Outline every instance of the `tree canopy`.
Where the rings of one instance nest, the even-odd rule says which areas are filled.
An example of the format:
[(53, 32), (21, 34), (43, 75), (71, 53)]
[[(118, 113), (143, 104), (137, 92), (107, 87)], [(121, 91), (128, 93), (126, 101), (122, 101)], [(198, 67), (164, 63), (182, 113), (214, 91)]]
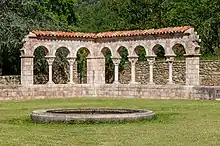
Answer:
[(19, 50), (22, 46), (21, 41), (24, 36), (30, 31), (38, 29), (41, 30), (54, 30), (71, 31), (94, 32), (99, 32), (113, 30), (125, 30), (159, 28), (165, 27), (189, 25), (194, 27), (199, 34), (202, 40), (201, 44), (201, 52), (203, 56), (220, 56), (220, 1), (216, 0), (154, 0), (55, 0), (57, 1), (49, 0), (1, 0), (0, 3), (0, 60), (0, 68), (3, 68), (3, 74), (20, 74), (20, 55)]

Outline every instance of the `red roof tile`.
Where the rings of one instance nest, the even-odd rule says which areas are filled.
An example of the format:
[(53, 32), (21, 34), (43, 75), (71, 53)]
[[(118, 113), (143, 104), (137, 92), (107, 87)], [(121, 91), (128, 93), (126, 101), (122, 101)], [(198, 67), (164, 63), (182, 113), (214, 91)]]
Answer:
[(183, 26), (181, 27), (173, 27), (157, 29), (141, 30), (123, 31), (114, 31), (98, 33), (88, 33), (74, 32), (70, 32), (52, 31), (32, 31), (36, 36), (51, 37), (64, 37), (81, 38), (89, 38), (93, 39), (102, 38), (122, 37), (136, 36), (151, 35), (164, 34), (179, 33), (183, 33), (187, 30), (193, 27), (187, 26)]

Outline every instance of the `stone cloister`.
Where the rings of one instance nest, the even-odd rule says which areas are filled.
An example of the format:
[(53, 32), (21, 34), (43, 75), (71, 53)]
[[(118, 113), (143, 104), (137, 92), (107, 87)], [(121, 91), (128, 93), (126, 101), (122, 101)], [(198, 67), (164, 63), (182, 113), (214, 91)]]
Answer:
[(21, 50), (21, 85), (33, 85), (33, 64), (34, 52), (36, 48), (41, 47), (46, 48), (46, 56), (49, 66), (49, 80), (47, 84), (53, 84), (52, 77), (52, 66), (57, 49), (61, 48), (65, 48), (69, 50), (69, 53), (67, 57), (70, 67), (70, 76), (69, 83), (74, 85), (73, 78), (73, 67), (75, 60), (76, 62), (77, 51), (82, 48), (86, 48), (89, 52), (87, 59), (87, 84), (105, 84), (105, 58), (102, 52), (106, 47), (111, 51), (112, 57), (111, 57), (115, 67), (114, 74), (114, 84), (118, 84), (118, 67), (121, 60), (121, 57), (118, 51), (120, 47), (125, 47), (128, 52), (128, 58), (131, 65), (131, 79), (130, 84), (136, 84), (135, 77), (135, 64), (138, 59), (138, 56), (135, 51), (136, 48), (141, 46), (145, 49), (147, 60), (149, 64), (149, 85), (154, 85), (153, 76), (153, 69), (156, 56), (155, 51), (160, 45), (164, 48), (166, 60), (169, 65), (169, 75), (168, 84), (173, 84), (172, 77), (172, 63), (176, 55), (173, 50), (173, 47), (178, 44), (184, 47), (186, 54), (184, 53), (186, 65), (186, 85), (199, 85), (199, 50), (200, 48), (198, 44), (199, 40), (199, 37), (192, 27), (188, 26), (181, 27), (176, 27), (157, 29), (144, 30), (126, 31), (121, 31), (97, 33), (98, 34), (92, 33), (64, 32), (40, 31), (33, 31), (28, 34), (23, 41), (24, 44)]

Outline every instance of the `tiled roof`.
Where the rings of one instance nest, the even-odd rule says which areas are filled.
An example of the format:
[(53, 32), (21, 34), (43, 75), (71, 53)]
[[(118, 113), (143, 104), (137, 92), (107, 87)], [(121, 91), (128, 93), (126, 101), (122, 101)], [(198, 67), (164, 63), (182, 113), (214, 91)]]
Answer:
[(137, 36), (151, 35), (164, 34), (180, 33), (184, 33), (184, 32), (193, 27), (187, 26), (184, 26), (180, 27), (173, 27), (157, 29), (141, 30), (123, 31), (114, 31), (98, 33), (88, 33), (74, 32), (70, 32), (52, 31), (32, 31), (36, 36), (49, 37), (64, 37), (81, 38), (89, 38), (93, 39), (102, 38), (122, 37)]

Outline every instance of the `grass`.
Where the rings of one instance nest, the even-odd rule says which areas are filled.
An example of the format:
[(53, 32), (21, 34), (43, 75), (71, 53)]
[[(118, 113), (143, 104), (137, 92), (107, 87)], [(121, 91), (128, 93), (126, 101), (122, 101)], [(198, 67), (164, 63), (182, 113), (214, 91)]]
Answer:
[[(41, 100), (8, 101), (0, 101), (0, 145), (82, 145), (105, 145), (109, 146), (118, 145), (132, 146), (161, 145), (184, 145), (182, 146), (220, 145), (220, 102), (216, 101), (201, 101), (179, 100), (157, 100), (135, 99), (116, 99), (108, 98), (104, 99), (94, 98), (82, 98), (80, 99), (63, 99)], [(114, 123), (80, 124), (36, 124), (31, 122), (29, 115), (32, 110), (50, 108), (64, 108), (67, 107), (111, 107), (151, 109), (158, 115), (154, 120), (128, 123)]]

